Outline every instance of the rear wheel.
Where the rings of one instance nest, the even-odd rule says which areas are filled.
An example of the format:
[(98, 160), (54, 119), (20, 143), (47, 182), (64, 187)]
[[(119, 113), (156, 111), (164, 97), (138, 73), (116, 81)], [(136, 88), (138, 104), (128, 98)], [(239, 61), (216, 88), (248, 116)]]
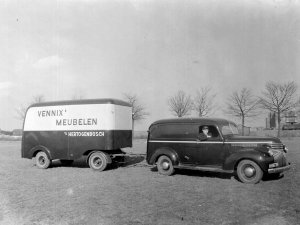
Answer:
[(163, 155), (164, 156), (160, 156), (157, 162), (157, 168), (160, 174), (169, 176), (173, 174), (174, 174), (175, 170), (173, 166), (172, 160), (167, 156)]
[(49, 167), (51, 163), (51, 161), (48, 156), (45, 152), (39, 151), (41, 152), (38, 152), (35, 158), (36, 166), (41, 169), (45, 169)]
[(89, 166), (94, 170), (101, 171), (105, 170), (108, 164), (107, 156), (108, 157), (105, 153), (101, 152), (95, 152), (94, 154), (93, 152), (89, 158)]
[(253, 184), (257, 183), (261, 180), (263, 175), (263, 171), (261, 169), (258, 164), (250, 160), (243, 160), (238, 164), (237, 169), (237, 175), (240, 181), (244, 183), (253, 183)]

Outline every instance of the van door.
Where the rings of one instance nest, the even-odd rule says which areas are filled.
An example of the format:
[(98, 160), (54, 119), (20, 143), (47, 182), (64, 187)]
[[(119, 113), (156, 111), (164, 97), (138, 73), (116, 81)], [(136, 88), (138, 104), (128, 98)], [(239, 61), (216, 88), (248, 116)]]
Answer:
[[(208, 126), (210, 132), (208, 137), (204, 141), (203, 139), (198, 141), (198, 151), (200, 155), (202, 155), (197, 158), (197, 164), (200, 166), (210, 166), (215, 167), (222, 166), (226, 156), (226, 149), (223, 141), (220, 134), (219, 135), (218, 129), (214, 126)], [(200, 134), (203, 126), (200, 126), (199, 129)]]
[(225, 151), (224, 144), (222, 141), (203, 141), (198, 143), (198, 150), (201, 155), (198, 159), (197, 164), (200, 166), (213, 166), (213, 167), (217, 166), (221, 166), (223, 165), (226, 153)]

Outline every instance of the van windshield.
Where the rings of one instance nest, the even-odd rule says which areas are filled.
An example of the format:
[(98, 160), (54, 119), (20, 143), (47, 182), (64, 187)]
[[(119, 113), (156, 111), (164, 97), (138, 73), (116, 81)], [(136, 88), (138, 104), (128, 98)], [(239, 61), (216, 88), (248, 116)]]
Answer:
[(237, 126), (233, 123), (230, 123), (230, 122), (226, 125), (222, 126), (222, 130), (221, 128), (222, 133), (224, 136), (227, 135), (237, 135), (239, 134)]

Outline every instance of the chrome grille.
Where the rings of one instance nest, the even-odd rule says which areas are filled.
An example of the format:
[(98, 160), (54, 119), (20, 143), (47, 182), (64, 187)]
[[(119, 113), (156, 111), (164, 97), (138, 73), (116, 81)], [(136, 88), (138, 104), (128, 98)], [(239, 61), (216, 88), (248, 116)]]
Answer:
[(282, 152), (279, 154), (274, 155), (274, 162), (277, 162), (279, 166), (279, 167), (284, 166), (286, 166), (286, 158), (284, 153)]
[(272, 149), (279, 150), (283, 150), (284, 149), (284, 145), (281, 143), (273, 143), (270, 145)]

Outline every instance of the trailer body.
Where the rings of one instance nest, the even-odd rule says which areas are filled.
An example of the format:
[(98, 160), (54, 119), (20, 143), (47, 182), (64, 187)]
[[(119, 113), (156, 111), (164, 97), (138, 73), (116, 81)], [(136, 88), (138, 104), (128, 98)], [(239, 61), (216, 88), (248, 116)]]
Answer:
[(21, 154), (23, 158), (34, 158), (38, 152), (43, 151), (46, 153), (50, 160), (56, 159), (67, 160), (75, 160), (94, 151), (100, 151), (104, 152), (108, 155), (112, 155), (120, 152), (121, 148), (132, 147), (132, 108), (129, 103), (115, 99), (94, 99), (90, 100), (80, 100), (38, 103), (31, 105), (27, 110), (24, 121)]

